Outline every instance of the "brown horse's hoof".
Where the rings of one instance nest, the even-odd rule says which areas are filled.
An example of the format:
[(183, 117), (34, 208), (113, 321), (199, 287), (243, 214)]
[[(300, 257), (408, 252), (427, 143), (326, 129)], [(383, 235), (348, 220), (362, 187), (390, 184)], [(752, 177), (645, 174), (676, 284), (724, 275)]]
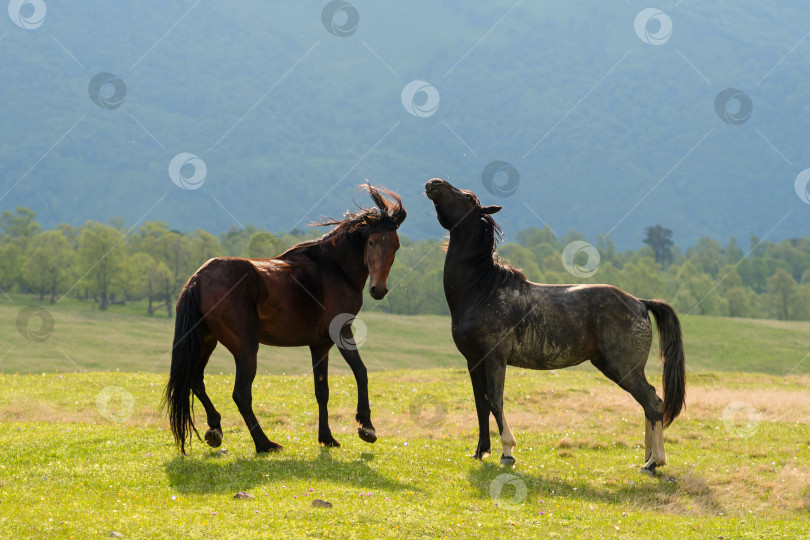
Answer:
[(514, 457), (512, 456), (504, 456), (502, 455), (500, 459), (500, 465), (509, 466), (510, 466), (514, 465), (516, 461)]
[(221, 446), (223, 436), (221, 430), (217, 429), (208, 429), (205, 434), (205, 440), (210, 447), (216, 448)]
[(358, 429), (358, 434), (361, 439), (366, 442), (370, 443), (374, 443), (377, 439), (376, 433), (373, 428), (366, 428), (362, 427)]
[(283, 450), (283, 446), (277, 443), (269, 442), (269, 446), (257, 447), (256, 450), (256, 454), (269, 453), (274, 453), (279, 452)]
[(337, 441), (332, 437), (328, 439), (319, 440), (320, 445), (329, 448), (338, 448), (342, 445)]

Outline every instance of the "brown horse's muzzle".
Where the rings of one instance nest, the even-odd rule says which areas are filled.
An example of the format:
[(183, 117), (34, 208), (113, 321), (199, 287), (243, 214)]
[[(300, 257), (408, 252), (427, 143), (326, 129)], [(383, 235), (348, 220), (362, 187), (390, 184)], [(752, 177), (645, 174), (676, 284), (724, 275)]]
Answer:
[(384, 298), (388, 291), (386, 285), (380, 286), (376, 285), (370, 285), (369, 290), (370, 295), (376, 300), (380, 300)]

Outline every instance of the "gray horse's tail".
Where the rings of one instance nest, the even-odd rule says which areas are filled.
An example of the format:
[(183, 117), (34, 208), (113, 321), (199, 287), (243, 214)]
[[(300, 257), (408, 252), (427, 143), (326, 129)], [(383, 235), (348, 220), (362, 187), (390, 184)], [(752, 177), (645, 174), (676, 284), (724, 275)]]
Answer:
[(659, 335), (660, 353), (663, 360), (663, 370), (662, 381), (664, 389), (663, 421), (664, 427), (669, 426), (674, 419), (679, 415), (684, 406), (686, 393), (685, 366), (682, 336), (679, 320), (672, 306), (660, 300), (641, 300), (649, 312), (654, 315), (658, 328)]

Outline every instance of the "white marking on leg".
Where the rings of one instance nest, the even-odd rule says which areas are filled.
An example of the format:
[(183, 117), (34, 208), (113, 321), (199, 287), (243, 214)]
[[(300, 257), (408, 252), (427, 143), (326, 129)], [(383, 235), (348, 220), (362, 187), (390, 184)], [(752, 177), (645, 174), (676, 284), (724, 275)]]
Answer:
[(649, 460), (652, 454), (652, 424), (649, 419), (648, 420), (645, 415), (645, 457), (644, 459), (645, 463)]
[(663, 426), (662, 421), (657, 421), (653, 427), (653, 457), (658, 467), (666, 465), (666, 461), (663, 442)]
[(510, 428), (507, 422), (505, 417), (502, 418), (503, 430), (501, 435), (501, 439), (503, 447), (503, 451), (502, 455), (505, 457), (512, 457), (512, 452), (516, 446), (516, 441)]

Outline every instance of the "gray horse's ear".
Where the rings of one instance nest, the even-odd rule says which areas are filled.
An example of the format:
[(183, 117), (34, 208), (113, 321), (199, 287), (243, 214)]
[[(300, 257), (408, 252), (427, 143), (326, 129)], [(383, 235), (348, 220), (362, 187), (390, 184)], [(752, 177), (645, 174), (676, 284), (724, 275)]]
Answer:
[(496, 205), (492, 205), (490, 206), (482, 207), (481, 210), (483, 214), (493, 214), (498, 212), (503, 208), (500, 206)]

